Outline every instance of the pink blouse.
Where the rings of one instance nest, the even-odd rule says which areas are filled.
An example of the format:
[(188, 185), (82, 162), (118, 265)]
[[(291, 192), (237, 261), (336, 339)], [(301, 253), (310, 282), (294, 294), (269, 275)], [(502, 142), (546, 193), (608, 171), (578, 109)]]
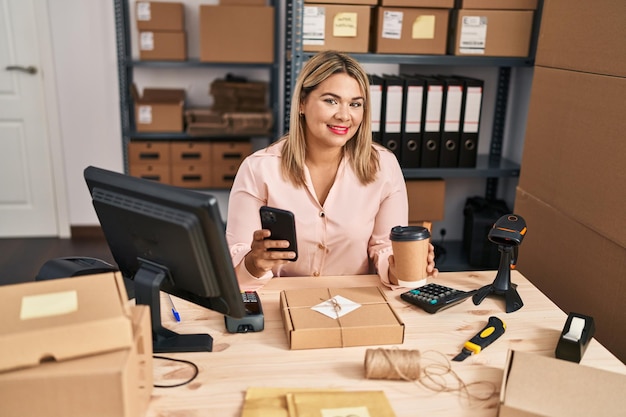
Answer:
[[(323, 206), (319, 203), (313, 188), (309, 172), (305, 167), (306, 187), (297, 188), (282, 177), (280, 164), (282, 144), (277, 144), (256, 152), (245, 159), (239, 169), (230, 192), (228, 211), (226, 236), (233, 261), (242, 290), (254, 290), (262, 286), (273, 276), (327, 276), (378, 273), (383, 283), (391, 287), (388, 278), (388, 256), (392, 253), (389, 237), (390, 230), (394, 225), (408, 225), (408, 202), (405, 181), (399, 164), (394, 154), (381, 146), (374, 146), (380, 156), (380, 170), (375, 181), (367, 185), (362, 185), (347, 162), (345, 157), (340, 163), (336, 178)], [(261, 228), (259, 210), (264, 205), (292, 211), (295, 215), (298, 251), (298, 260), (287, 264), (258, 278), (248, 272), (243, 261), (250, 248), (253, 232)]]

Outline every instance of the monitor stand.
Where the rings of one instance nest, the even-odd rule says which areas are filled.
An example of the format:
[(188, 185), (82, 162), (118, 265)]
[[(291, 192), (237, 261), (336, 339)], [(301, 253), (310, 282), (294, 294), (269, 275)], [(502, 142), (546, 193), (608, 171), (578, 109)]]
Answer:
[(140, 261), (141, 265), (134, 277), (136, 304), (149, 305), (151, 319), (153, 343), (153, 353), (159, 353), (212, 351), (213, 339), (209, 334), (179, 334), (163, 327), (161, 322), (160, 293), (160, 288), (163, 281), (170, 276), (167, 268), (152, 264)]

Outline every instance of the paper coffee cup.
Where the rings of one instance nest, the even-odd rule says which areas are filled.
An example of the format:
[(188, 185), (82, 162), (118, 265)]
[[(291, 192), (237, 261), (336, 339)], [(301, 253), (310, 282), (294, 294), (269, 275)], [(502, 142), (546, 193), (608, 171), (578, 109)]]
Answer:
[(426, 284), (429, 247), (430, 232), (427, 228), (419, 226), (396, 226), (391, 229), (390, 237), (396, 268), (397, 285), (405, 287), (415, 288)]

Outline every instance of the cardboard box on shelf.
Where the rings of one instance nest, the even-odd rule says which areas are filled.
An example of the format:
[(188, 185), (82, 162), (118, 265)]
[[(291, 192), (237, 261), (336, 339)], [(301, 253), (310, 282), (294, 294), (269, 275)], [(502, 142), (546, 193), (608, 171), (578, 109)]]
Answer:
[(230, 141), (228, 142), (213, 142), (211, 167), (212, 175), (212, 187), (217, 188), (230, 188), (239, 167), (244, 158), (252, 152), (252, 146), (249, 141), (241, 142)]
[(182, 31), (173, 32), (161, 31), (141, 31), (139, 34), (139, 56), (140, 60), (150, 60), (185, 61), (187, 58), (186, 32)]
[(391, 306), (381, 289), (377, 287), (359, 287), (357, 288), (323, 288), (281, 291), (280, 303), (283, 321), (290, 349), (300, 349), (399, 344), (403, 343), (404, 335), (404, 323)]
[[(152, 342), (149, 307), (145, 306), (129, 306), (121, 276), (118, 272), (14, 285), (2, 287), (3, 311), (16, 303), (21, 305), (22, 319), (17, 323), (4, 317), (2, 335), (2, 358), (13, 362), (11, 366), (24, 363), (21, 359), (34, 349), (38, 349), (40, 357), (31, 366), (0, 372), (0, 398), (3, 414), (19, 416), (80, 417), (90, 415), (114, 415), (122, 417), (138, 417), (144, 415), (152, 392)], [(19, 346), (14, 346), (16, 330), (21, 330), (28, 338), (19, 340)], [(77, 347), (85, 347), (89, 344), (88, 350), (76, 353)], [(48, 297), (47, 301), (31, 299), (27, 297)], [(53, 344), (60, 339), (61, 345)], [(86, 326), (77, 327), (80, 322)]]
[(129, 162), (129, 175), (158, 182), (166, 184), (171, 184), (171, 167), (169, 163), (165, 164), (155, 164), (137, 163)]
[[(39, 365), (40, 361), (51, 358), (59, 361), (109, 351), (128, 348), (132, 345), (132, 329), (124, 284), (120, 276), (116, 275), (111, 278), (106, 276), (91, 275), (85, 277), (33, 282), (18, 285), (0, 286), (0, 298), (4, 300), (0, 305), (0, 313), (3, 319), (0, 325), (0, 371)], [(76, 338), (68, 340), (68, 336)]]
[(520, 351), (509, 350), (501, 390), (498, 417), (542, 417), (546, 416), (557, 417), (586, 416), (596, 415), (607, 416), (622, 416), (626, 407), (626, 398), (623, 394), (623, 388), (626, 384), (626, 375), (585, 366), (558, 359)]
[(303, 51), (313, 52), (333, 49), (344, 52), (361, 53), (369, 52), (369, 37), (371, 13), (372, 7), (365, 5), (348, 5), (305, 3), (304, 10), (302, 44)]
[(171, 165), (178, 165), (201, 164), (210, 164), (211, 160), (212, 150), (211, 143), (198, 141), (175, 141), (171, 143)]
[(623, 137), (626, 126), (626, 120), (623, 116), (623, 104), (626, 93), (626, 78), (541, 67), (537, 66), (534, 72), (522, 164), (524, 168), (521, 173), (519, 183), (520, 187), (590, 228), (626, 248), (626, 216), (621, 214), (626, 206), (626, 193), (622, 190), (626, 181), (626, 168), (623, 162), (626, 151), (626, 142)]
[(219, 0), (219, 5), (224, 6), (264, 6), (267, 4), (267, 0)]
[(449, 15), (449, 9), (376, 7), (371, 37), (372, 42), (371, 51), (378, 53), (417, 54), (427, 54), (442, 55), (446, 53)]
[(171, 166), (171, 184), (175, 186), (190, 188), (207, 188), (211, 186), (211, 166), (207, 163), (199, 163), (191, 162), (193, 163), (181, 164), (176, 164)]
[(179, 89), (145, 88), (142, 96), (139, 96), (135, 87), (133, 85), (132, 92), (135, 102), (135, 122), (137, 132), (183, 132), (183, 111), (185, 99), (185, 90)]
[(417, 180), (407, 180), (406, 182), (409, 206), (409, 222), (430, 221), (436, 221), (443, 220), (445, 208), (445, 180), (441, 179), (419, 179)]
[(128, 156), (130, 164), (169, 164), (170, 160), (170, 141), (131, 141), (128, 145)]
[(567, 0), (553, 0), (544, 2), (541, 19), (542, 20), (536, 56), (536, 65), (594, 73), (626, 77), (626, 56), (624, 52), (624, 39), (626, 39), (626, 26), (624, 22), (624, 16), (626, 12), (626, 3), (612, 0), (597, 0), (593, 2), (579, 2), (575, 4)]
[(494, 10), (462, 9), (456, 10), (451, 20), (452, 27), (451, 32), (450, 53), (454, 55), (500, 56), (507, 57), (528, 57), (533, 25), (533, 10)]
[(200, 62), (258, 63), (272, 63), (274, 59), (274, 8), (269, 6), (230, 6), (200, 5)]
[(184, 14), (184, 4), (181, 2), (168, 2), (136, 1), (135, 16), (138, 31), (185, 31)]

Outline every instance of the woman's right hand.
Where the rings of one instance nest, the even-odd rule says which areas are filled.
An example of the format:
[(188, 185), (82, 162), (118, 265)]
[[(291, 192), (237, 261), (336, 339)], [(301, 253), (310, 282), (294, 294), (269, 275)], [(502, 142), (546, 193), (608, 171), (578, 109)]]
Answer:
[(277, 248), (288, 248), (290, 243), (286, 240), (277, 240), (267, 239), (271, 234), (269, 230), (264, 229), (254, 231), (250, 251), (245, 258), (245, 265), (249, 273), (257, 277), (261, 277), (268, 272), (279, 266), (287, 263), (296, 256), (294, 252), (284, 251), (273, 251), (268, 249)]

